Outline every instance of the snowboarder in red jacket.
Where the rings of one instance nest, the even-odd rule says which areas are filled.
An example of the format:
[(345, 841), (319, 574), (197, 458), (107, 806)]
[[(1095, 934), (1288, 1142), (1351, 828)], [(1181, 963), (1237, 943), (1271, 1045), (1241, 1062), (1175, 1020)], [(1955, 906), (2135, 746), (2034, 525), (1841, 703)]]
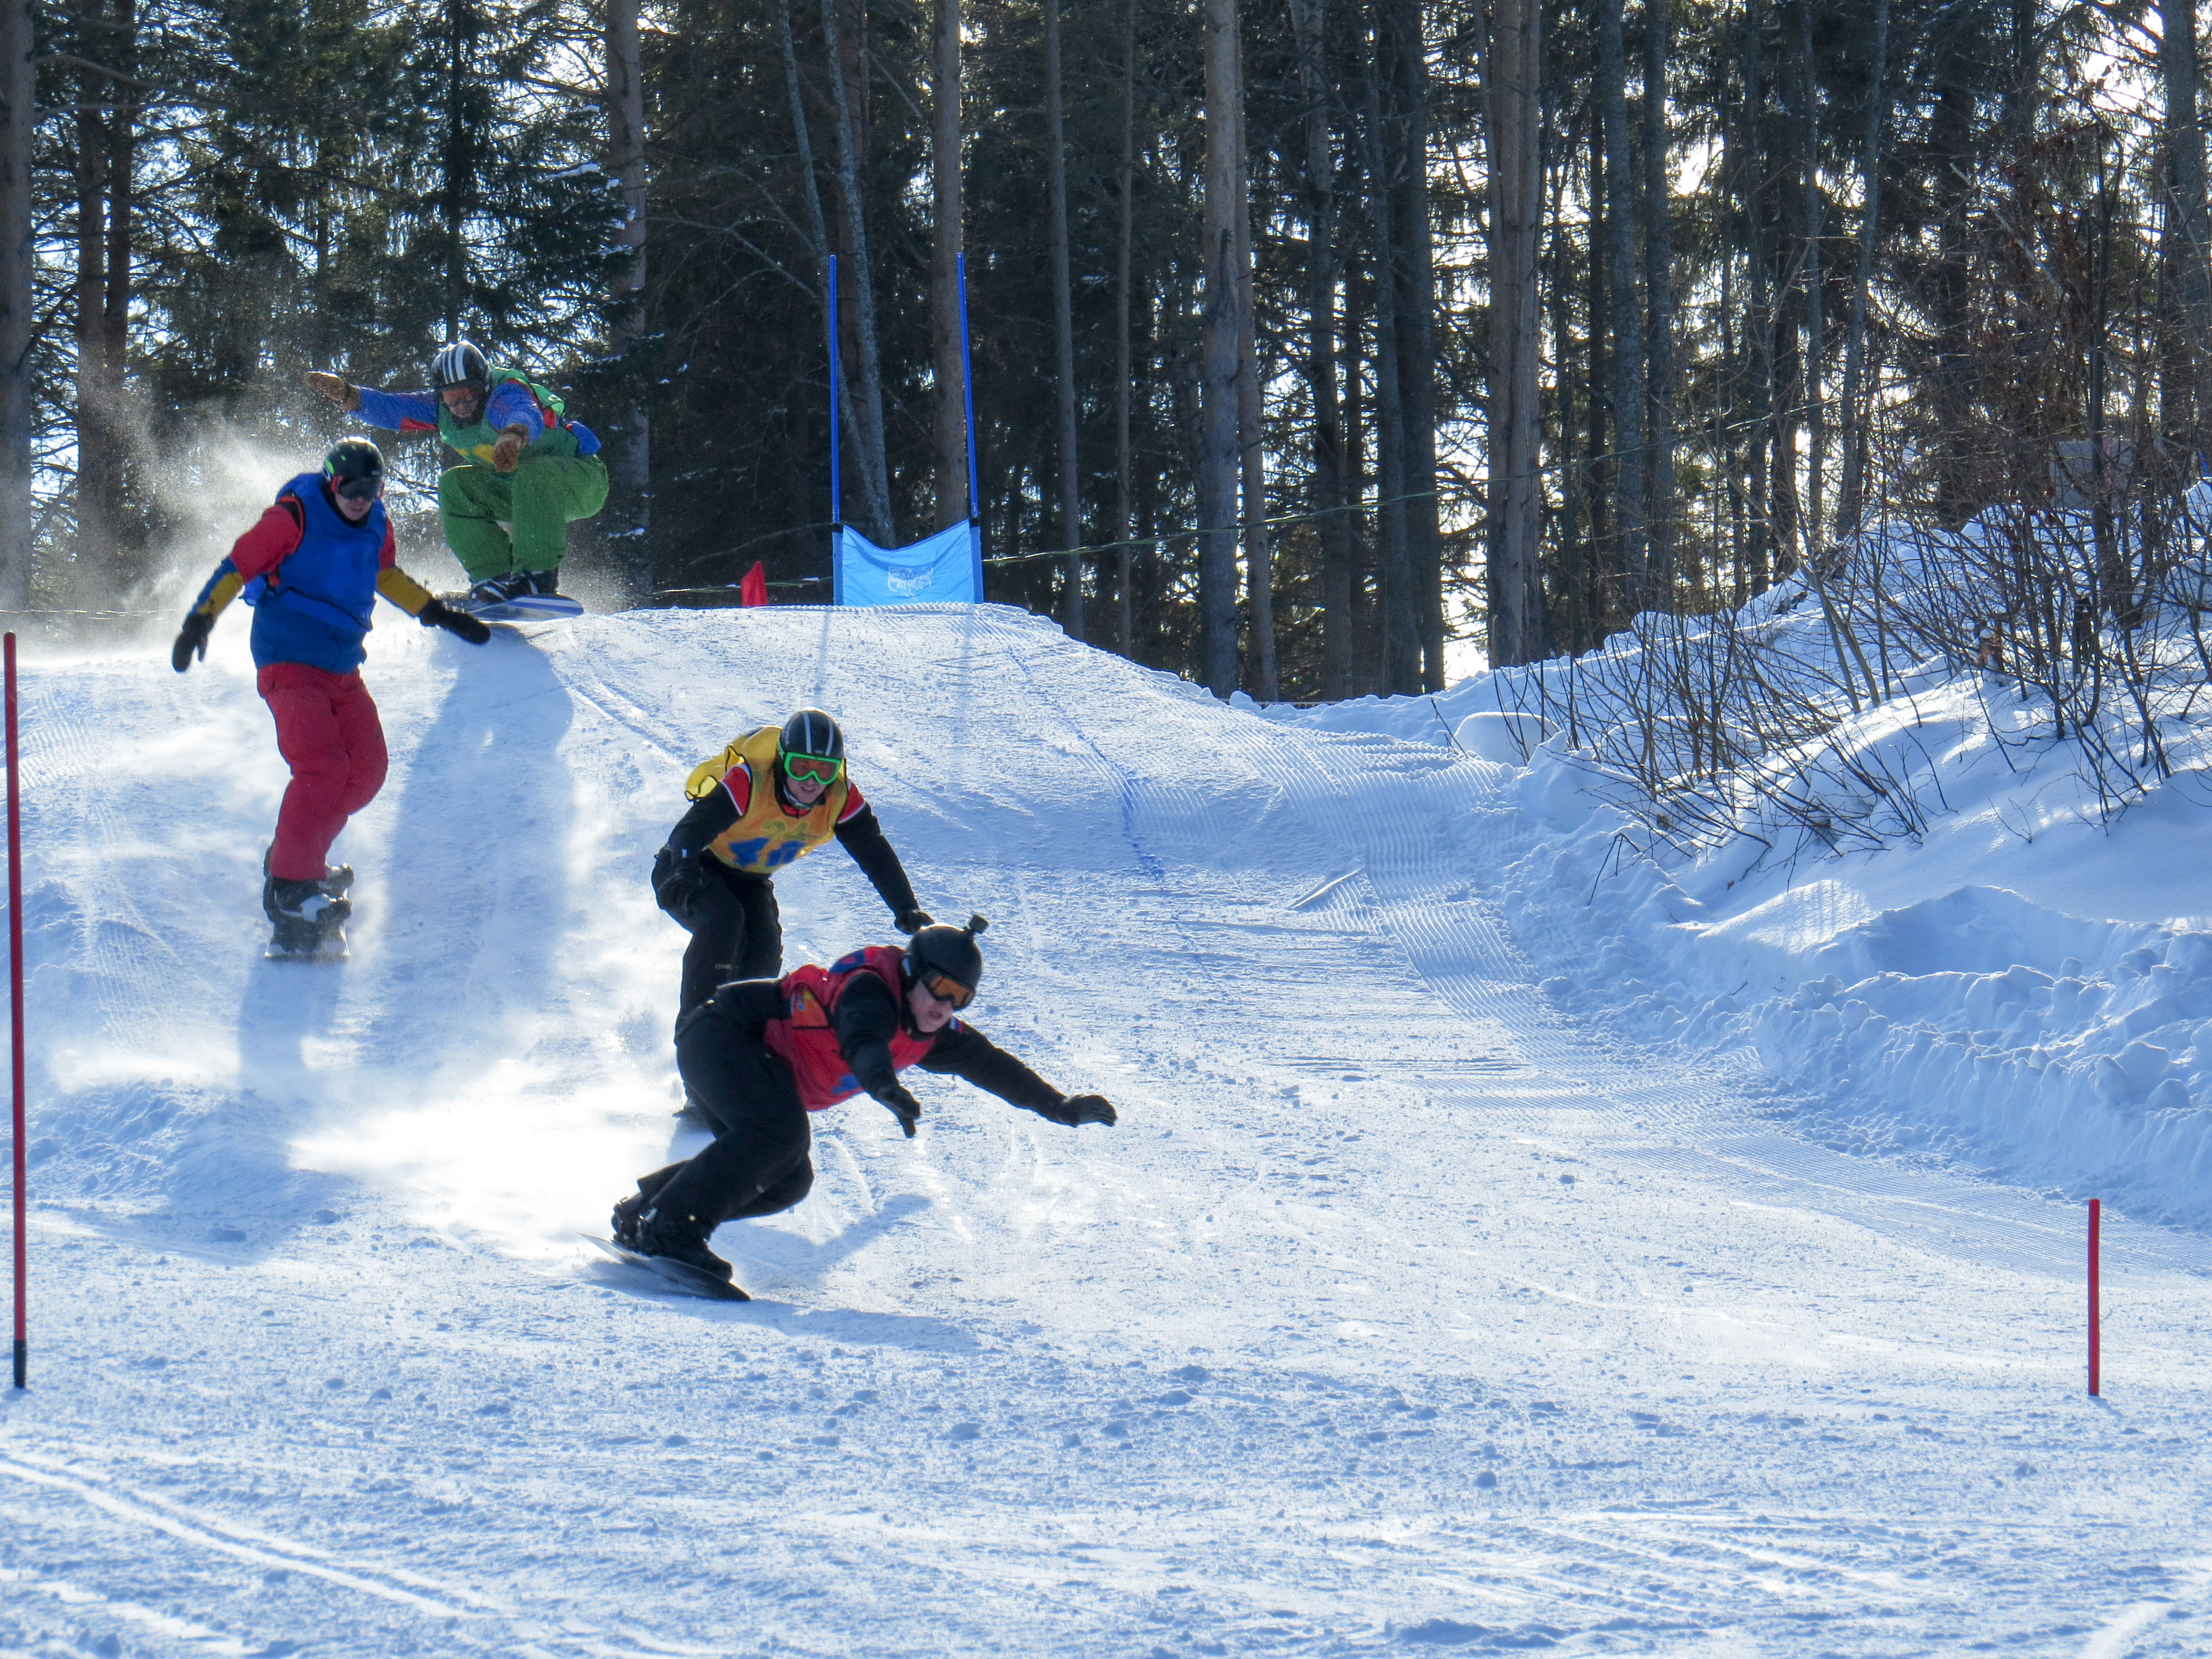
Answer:
[(477, 645), (489, 638), (486, 624), (435, 599), (395, 563), (395, 541), (383, 501), (384, 471), (380, 451), (367, 440), (348, 438), (329, 450), (320, 472), (295, 476), (216, 569), (190, 609), (171, 652), (178, 672), (204, 654), (216, 618), (234, 599), (242, 597), (255, 611), (250, 641), (259, 692), (275, 716), (280, 750), (292, 770), (264, 869), (264, 908), (275, 929), (270, 955), (294, 957), (342, 954), (351, 868), (326, 866), (325, 854), (347, 820), (376, 795), (386, 775), (386, 750), (376, 707), (359, 673), (376, 599), (380, 595), (428, 626), (440, 626)]
[(615, 1243), (637, 1254), (668, 1259), (728, 1282), (732, 1268), (707, 1247), (721, 1222), (775, 1214), (803, 1200), (813, 1184), (808, 1116), (863, 1091), (891, 1111), (911, 1139), (922, 1109), (896, 1075), (908, 1066), (959, 1076), (1002, 1099), (1067, 1127), (1116, 1121), (1115, 1109), (1099, 1094), (1065, 1095), (957, 1017), (974, 996), (983, 967), (975, 937), (988, 924), (976, 915), (963, 928), (939, 923), (919, 930), (906, 946), (866, 946), (824, 968), (808, 963), (780, 979), (732, 981), (686, 1016), (678, 1033), (678, 1068), (695, 1105), (719, 1137), (697, 1156), (639, 1179), (637, 1194), (616, 1205), (611, 1223)]

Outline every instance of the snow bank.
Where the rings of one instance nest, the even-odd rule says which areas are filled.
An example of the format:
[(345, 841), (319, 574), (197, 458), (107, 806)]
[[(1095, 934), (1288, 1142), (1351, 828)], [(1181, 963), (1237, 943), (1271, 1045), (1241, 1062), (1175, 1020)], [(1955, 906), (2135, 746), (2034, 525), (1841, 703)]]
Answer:
[[(1741, 830), (1715, 845), (1676, 847), (1653, 835), (1650, 816), (1620, 811), (1620, 785), (1522, 705), (1527, 675), (1565, 672), (1564, 664), (1474, 677), (1439, 694), (1266, 711), (1276, 721), (1455, 749), (1506, 769), (1501, 791), (1525, 821), (1521, 851), (1496, 874), (1517, 942), (1538, 960), (1554, 1002), (1638, 1043), (1676, 1042), (1730, 1064), (1753, 1063), (1795, 1098), (1815, 1132), (1838, 1146), (1921, 1151), (2070, 1195), (2100, 1195), (2144, 1215), (2202, 1229), (2212, 1224), (2212, 769), (2206, 731), (2183, 721), (2167, 729), (2176, 774), (2108, 821), (2067, 747), (2028, 740), (2039, 714), (1998, 678), (1929, 663), (1899, 678), (1897, 696), (1841, 724), (1819, 768), (1799, 779), (1805, 799), (1850, 789), (1850, 765), (1909, 780), (1916, 823), (1888, 818), (1883, 845), (1843, 851), (1744, 814)], [(1759, 616), (1809, 631), (1810, 617), (1781, 590), (1757, 602)], [(1838, 817), (1869, 804), (1838, 797)]]

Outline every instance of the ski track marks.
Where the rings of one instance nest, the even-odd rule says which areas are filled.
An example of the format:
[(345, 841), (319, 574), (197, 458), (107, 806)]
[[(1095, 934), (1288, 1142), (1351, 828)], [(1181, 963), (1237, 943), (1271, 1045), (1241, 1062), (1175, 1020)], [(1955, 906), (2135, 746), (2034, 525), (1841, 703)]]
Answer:
[[(1005, 610), (640, 613), (470, 648), (409, 628), (375, 635), (368, 673), (392, 740), (392, 781), (337, 851), (361, 871), (353, 961), (332, 971), (258, 963), (258, 863), (283, 778), (237, 636), (180, 682), (158, 657), (33, 659), (27, 665), (35, 1126), (33, 1390), (0, 1400), (0, 1653), (1339, 1655), (1376, 1651), (2177, 1656), (2208, 1650), (2203, 1340), (2212, 1316), (2203, 1240), (2111, 1221), (2107, 1402), (2080, 1395), (2078, 1215), (1968, 1173), (1852, 1158), (1797, 1139), (1752, 1073), (1612, 1044), (1549, 1008), (1492, 879), (1525, 841), (1498, 768), (1435, 749), (1274, 726)], [(667, 1042), (681, 943), (643, 881), (692, 763), (805, 702), (840, 714), (859, 781), (939, 917), (992, 916), (978, 1025), (1060, 1084), (1111, 1095), (1122, 1125), (1073, 1133), (930, 1078), (917, 1141), (863, 1098), (817, 1120), (816, 1191), (797, 1212), (719, 1235), (756, 1304), (684, 1298), (576, 1243), (635, 1175), (685, 1151)], [(834, 847), (779, 878), (788, 963), (890, 935), (873, 892)], [(145, 733), (152, 775), (107, 766), (100, 735)]]

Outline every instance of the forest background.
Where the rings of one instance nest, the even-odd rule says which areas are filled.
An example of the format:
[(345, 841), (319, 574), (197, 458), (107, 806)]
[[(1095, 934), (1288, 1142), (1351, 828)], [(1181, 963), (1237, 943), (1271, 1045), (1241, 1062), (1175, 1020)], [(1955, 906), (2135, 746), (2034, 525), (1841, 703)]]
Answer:
[[(2212, 295), (2197, 22), (2191, 5), (2080, 0), (0, 0), (0, 609), (128, 611), (174, 586), (179, 532), (240, 439), (312, 459), (339, 425), (299, 380), (310, 368), (405, 390), (454, 333), (551, 383), (606, 441), (617, 488), (571, 563), (621, 603), (724, 604), (757, 558), (786, 602), (828, 597), (828, 257), (841, 269), (846, 521), (882, 543), (908, 542), (969, 514), (955, 258), (967, 256), (988, 598), (1054, 614), (1071, 634), (1228, 691), (1304, 700), (1439, 689), (1462, 641), (1503, 665), (1588, 649), (1644, 612), (1692, 616), (1738, 605), (1796, 572), (1849, 589), (1857, 532), (1876, 517), (1944, 532), (2002, 505), (2130, 504), (2129, 569), (2093, 549), (2087, 630), (2125, 614), (2160, 556), (2159, 513), (2201, 475)], [(397, 445), (405, 533), (434, 547), (435, 445)]]

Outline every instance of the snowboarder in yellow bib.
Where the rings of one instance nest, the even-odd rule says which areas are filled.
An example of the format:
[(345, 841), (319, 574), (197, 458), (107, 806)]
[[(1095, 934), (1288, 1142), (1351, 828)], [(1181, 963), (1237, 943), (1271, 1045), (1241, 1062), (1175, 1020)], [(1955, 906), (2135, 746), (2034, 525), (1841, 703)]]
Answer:
[(685, 792), (693, 802), (655, 858), (652, 882), (658, 903), (692, 935), (684, 961), (678, 1016), (705, 1001), (726, 981), (774, 979), (782, 972), (780, 915), (772, 883), (775, 873), (834, 836), (850, 854), (892, 913), (895, 927), (908, 934), (931, 924), (880, 824), (847, 772), (842, 732), (829, 714), (811, 708), (797, 711), (781, 726), (758, 728), (694, 769)]
[(309, 374), (307, 383), (373, 427), (404, 433), (435, 431), (461, 462), (441, 474), (438, 503), (446, 540), (473, 584), (465, 603), (471, 609), (561, 599), (562, 605), (534, 606), (550, 614), (574, 614), (578, 608), (557, 593), (557, 573), (565, 551), (567, 524), (594, 516), (605, 505), (610, 482), (599, 438), (580, 422), (568, 417), (562, 399), (511, 369), (490, 365), (477, 345), (462, 339), (443, 348), (434, 361), (431, 391), (397, 394), (355, 386), (333, 374)]

